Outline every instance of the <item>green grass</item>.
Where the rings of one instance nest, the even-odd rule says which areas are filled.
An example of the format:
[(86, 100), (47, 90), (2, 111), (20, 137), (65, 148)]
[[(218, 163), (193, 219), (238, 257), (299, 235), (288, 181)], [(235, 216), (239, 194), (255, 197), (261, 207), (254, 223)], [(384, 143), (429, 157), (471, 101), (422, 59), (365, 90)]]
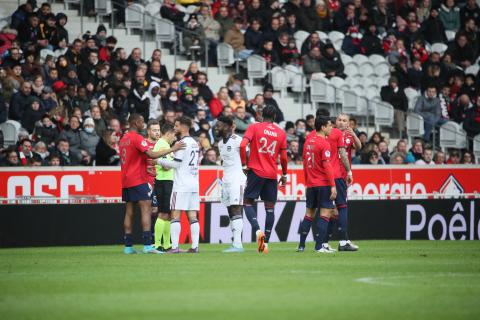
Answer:
[(269, 256), (256, 254), (252, 245), (248, 245), (245, 254), (227, 255), (220, 252), (226, 245), (202, 245), (200, 255), (122, 255), (120, 246), (12, 249), (0, 249), (0, 319), (11, 319), (203, 319), (336, 319), (480, 319), (480, 241), (437, 242), (419, 241), (358, 241), (361, 251), (355, 253), (317, 254), (311, 251), (312, 243), (303, 254), (294, 252), (295, 244), (271, 244)]

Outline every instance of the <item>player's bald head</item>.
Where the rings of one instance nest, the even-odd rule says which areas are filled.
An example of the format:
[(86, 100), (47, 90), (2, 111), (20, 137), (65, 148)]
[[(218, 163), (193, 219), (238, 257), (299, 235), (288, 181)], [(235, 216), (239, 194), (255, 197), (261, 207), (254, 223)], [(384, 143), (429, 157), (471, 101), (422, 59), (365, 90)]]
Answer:
[(128, 120), (131, 129), (132, 128), (139, 129), (144, 129), (139, 127), (142, 126), (144, 121), (143, 116), (139, 114), (134, 113), (132, 114), (131, 114)]

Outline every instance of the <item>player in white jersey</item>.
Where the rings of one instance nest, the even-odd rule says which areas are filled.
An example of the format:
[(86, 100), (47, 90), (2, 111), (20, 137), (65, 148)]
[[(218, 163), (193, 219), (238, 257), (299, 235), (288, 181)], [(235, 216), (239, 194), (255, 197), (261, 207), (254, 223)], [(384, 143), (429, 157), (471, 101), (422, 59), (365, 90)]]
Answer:
[(172, 218), (171, 223), (171, 235), (172, 249), (168, 252), (175, 253), (183, 252), (179, 249), (179, 239), (181, 231), (180, 216), (182, 211), (186, 211), (190, 222), (192, 245), (188, 252), (191, 253), (198, 253), (200, 228), (197, 215), (200, 208), (199, 185), (199, 148), (198, 143), (188, 134), (193, 122), (187, 117), (181, 117), (175, 120), (175, 130), (180, 141), (184, 142), (186, 147), (178, 152), (174, 153), (174, 160), (161, 159), (157, 160), (158, 164), (166, 168), (175, 168), (174, 180), (170, 206)]
[(222, 116), (217, 119), (215, 129), (218, 135), (221, 139), (218, 145), (223, 167), (222, 192), (222, 202), (227, 208), (229, 214), (231, 227), (233, 235), (233, 242), (231, 247), (223, 251), (224, 253), (244, 252), (241, 239), (243, 227), (243, 219), (242, 215), (243, 207), (243, 194), (246, 181), (245, 173), (243, 173), (240, 155), (240, 145), (242, 138), (233, 133), (233, 120), (227, 117)]

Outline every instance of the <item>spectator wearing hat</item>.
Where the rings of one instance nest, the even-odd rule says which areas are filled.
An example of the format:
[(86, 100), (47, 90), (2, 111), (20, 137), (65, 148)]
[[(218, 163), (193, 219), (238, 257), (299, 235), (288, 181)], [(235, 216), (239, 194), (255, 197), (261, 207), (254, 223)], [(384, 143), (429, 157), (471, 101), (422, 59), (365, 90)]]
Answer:
[(55, 17), (55, 25), (56, 29), (54, 34), (51, 40), (51, 44), (56, 48), (58, 48), (59, 47), (61, 42), (64, 42), (65, 44), (69, 44), (69, 37), (68, 32), (65, 27), (66, 23), (67, 25), (68, 17), (63, 13), (58, 13)]
[(446, 30), (454, 31), (458, 31), (460, 27), (460, 9), (456, 5), (454, 0), (444, 0), (443, 4), (441, 5), (439, 15), (442, 22)]
[(344, 78), (346, 77), (344, 73), (344, 66), (339, 53), (335, 49), (332, 43), (327, 43), (324, 48), (324, 55), (321, 61), (321, 70), (325, 73), (327, 78), (336, 77), (334, 76)]
[(197, 110), (197, 106), (193, 98), (193, 93), (191, 87), (185, 87), (181, 98), (181, 104), (180, 104), (183, 111), (183, 114), (187, 116), (192, 119), (195, 117)]
[(394, 112), (395, 126), (399, 131), (399, 135), (401, 138), (405, 130), (405, 125), (406, 113), (408, 109), (408, 100), (403, 90), (399, 85), (397, 77), (392, 76), (389, 80), (389, 84), (381, 88), (380, 96), (383, 101), (390, 103), (394, 108)]
[(27, 107), (22, 116), (21, 123), (22, 127), (28, 130), (29, 133), (32, 133), (34, 128), (35, 128), (36, 123), (41, 119), (44, 112), (41, 108), (40, 100), (36, 97), (33, 97), (31, 104)]
[(96, 147), (100, 139), (95, 130), (95, 124), (93, 118), (86, 118), (83, 123), (83, 129), (80, 133), (80, 149), (84, 152), (88, 153), (88, 154), (92, 160), (95, 159), (96, 151)]
[(447, 42), (447, 40), (445, 32), (445, 28), (442, 21), (439, 16), (439, 7), (432, 7), (429, 17), (423, 22), (421, 27), (425, 40), (431, 44), (436, 43), (443, 43)]
[(273, 86), (269, 83), (268, 83), (264, 86), (263, 93), (263, 94), (265, 106), (273, 106), (276, 110), (276, 117), (275, 121), (276, 123), (280, 123), (284, 121), (284, 117), (283, 113), (279, 107), (277, 102), (276, 101), (273, 97)]
[(23, 118), (23, 114), (30, 105), (33, 100), (33, 96), (31, 92), (32, 90), (32, 86), (30, 82), (24, 82), (21, 86), (19, 91), (12, 95), (9, 106), (9, 119), (19, 121)]

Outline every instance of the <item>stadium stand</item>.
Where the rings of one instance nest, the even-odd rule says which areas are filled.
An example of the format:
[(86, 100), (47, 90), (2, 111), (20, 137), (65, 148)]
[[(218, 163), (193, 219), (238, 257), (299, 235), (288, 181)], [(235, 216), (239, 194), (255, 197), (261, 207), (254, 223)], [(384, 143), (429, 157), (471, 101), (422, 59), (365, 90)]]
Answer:
[[(378, 149), (378, 141), (369, 138), (379, 131), (393, 153), (398, 139), (414, 140), (423, 138), (437, 150), (456, 149), (478, 153), (478, 143), (472, 139), (480, 133), (480, 111), (478, 61), (480, 42), (477, 32), (479, 7), (473, 0), (457, 6), (458, 25), (446, 19), (435, 0), (427, 13), (420, 10), (421, 2), (410, 9), (400, 1), (390, 3), (385, 7), (383, 1), (271, 1), (263, 4), (259, 0), (243, 1), (220, 0), (185, 6), (166, 0), (120, 1), (69, 1), (46, 3), (29, 0), (17, 6), (16, 2), (0, 0), (0, 127), (3, 134), (1, 164), (7, 166), (31, 165), (33, 158), (41, 157), (43, 166), (51, 164), (50, 158), (60, 154), (59, 141), (66, 139), (73, 158), (68, 164), (96, 165), (95, 153), (86, 145), (97, 140), (116, 152), (118, 138), (126, 128), (127, 114), (137, 112), (166, 122), (167, 114), (191, 116), (195, 121), (194, 135), (198, 138), (204, 152), (217, 144), (211, 127), (220, 113), (236, 117), (236, 106), (246, 106), (247, 115), (240, 120), (249, 123), (258, 121), (262, 107), (271, 103), (277, 107), (279, 125), (287, 129), (288, 138), (304, 141), (306, 133), (294, 127), (297, 119), (306, 119), (319, 107), (329, 108), (333, 115), (343, 111), (355, 118), (352, 124), (365, 146), (354, 155), (354, 163), (365, 163), (363, 153)], [(22, 150), (22, 141), (26, 138), (33, 142), (33, 150), (38, 142), (46, 142), (48, 150), (40, 155), (31, 150)], [(27, 160), (9, 163), (5, 154), (13, 148)], [(426, 119), (416, 112), (418, 99), (433, 117)], [(89, 117), (95, 122), (94, 133), (87, 133), (82, 126)], [(426, 97), (426, 89), (433, 84), (437, 89), (435, 98)], [(193, 102), (186, 99), (187, 92), (193, 95)]]

